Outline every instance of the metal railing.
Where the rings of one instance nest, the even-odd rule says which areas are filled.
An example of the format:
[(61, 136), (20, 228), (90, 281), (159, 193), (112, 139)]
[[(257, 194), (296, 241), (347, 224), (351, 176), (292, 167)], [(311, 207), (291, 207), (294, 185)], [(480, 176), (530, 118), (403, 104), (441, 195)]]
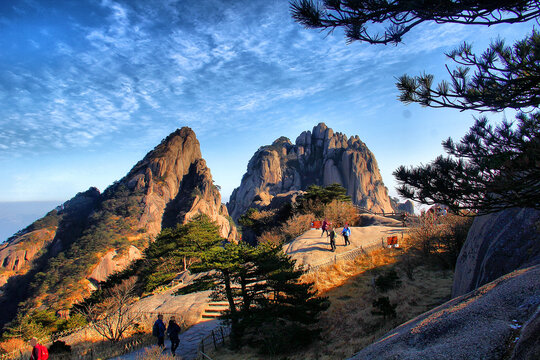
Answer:
[(230, 335), (230, 327), (220, 326), (219, 328), (212, 330), (209, 334), (202, 338), (199, 344), (198, 351), (198, 359), (211, 359), (206, 353), (210, 348), (216, 350), (225, 345), (227, 340)]
[(322, 268), (336, 263), (339, 261), (349, 260), (353, 260), (358, 257), (364, 254), (367, 254), (373, 251), (384, 247), (384, 243), (382, 240), (381, 243), (376, 243), (366, 246), (361, 246), (343, 253), (334, 255), (333, 257), (314, 264), (308, 265), (309, 266), (305, 269), (307, 273), (317, 271)]

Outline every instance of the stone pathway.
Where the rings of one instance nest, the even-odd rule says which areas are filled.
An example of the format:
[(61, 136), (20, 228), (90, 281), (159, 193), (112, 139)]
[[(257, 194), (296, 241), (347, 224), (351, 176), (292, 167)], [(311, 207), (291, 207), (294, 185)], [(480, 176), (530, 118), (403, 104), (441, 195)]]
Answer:
[[(219, 327), (222, 323), (218, 320), (212, 320), (206, 321), (194, 325), (180, 335), (180, 344), (176, 352), (176, 356), (181, 356), (183, 360), (189, 360), (196, 359), (199, 343), (202, 338), (211, 333), (211, 331)], [(138, 355), (141, 359), (145, 351), (145, 347), (132, 353), (118, 357), (112, 359), (114, 360), (137, 360)], [(167, 349), (166, 352), (170, 354), (170, 341), (166, 339), (165, 344)]]

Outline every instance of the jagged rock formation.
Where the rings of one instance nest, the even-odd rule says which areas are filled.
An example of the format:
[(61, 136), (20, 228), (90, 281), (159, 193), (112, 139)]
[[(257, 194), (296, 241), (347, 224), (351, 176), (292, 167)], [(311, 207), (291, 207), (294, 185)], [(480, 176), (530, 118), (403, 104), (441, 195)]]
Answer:
[(233, 239), (236, 235), (236, 230), (227, 219), (228, 213), (225, 207), (221, 203), (221, 196), (218, 189), (213, 183), (211, 173), (201, 155), (200, 146), (195, 134), (191, 129), (184, 127), (171, 134), (132, 169), (120, 183), (125, 184), (132, 191), (143, 194), (143, 212), (138, 222), (139, 227), (144, 228), (148, 235), (154, 236), (160, 232), (162, 227), (169, 227), (188, 221), (198, 214), (205, 214), (219, 224), (221, 235), (226, 238)]
[[(354, 355), (351, 359), (373, 360), (398, 359), (408, 360), (501, 359), (538, 359), (533, 355), (538, 353), (538, 332), (535, 336), (533, 331), (538, 328), (538, 309), (540, 302), (538, 291), (538, 280), (540, 276), (540, 265), (517, 270), (485, 285), (467, 294), (451, 300), (407, 322), (384, 335), (381, 339)], [(516, 346), (513, 355), (512, 346)], [(523, 341), (516, 341), (523, 337)]]
[(495, 279), (516, 269), (533, 265), (540, 264), (540, 211), (527, 208), (514, 208), (487, 215), (476, 217), (470, 229), (457, 261), (452, 292), (453, 297), (461, 295), (473, 290)]
[(293, 145), (288, 138), (282, 137), (274, 141), (272, 145), (261, 147), (250, 160), (240, 186), (234, 190), (227, 206), (232, 217), (236, 220), (250, 207), (264, 207), (270, 204), (273, 198), (280, 194), (307, 189), (311, 184), (326, 186), (336, 183), (343, 185), (354, 203), (376, 212), (392, 212), (392, 207), (374, 156), (364, 143), (356, 136), (348, 138), (344, 133), (335, 133), (322, 122), (309, 131), (302, 132)]
[(4, 285), (9, 277), (18, 274), (24, 273), (28, 268), (31, 261), (40, 250), (52, 242), (56, 232), (56, 228), (52, 228), (50, 229), (41, 229), (29, 232), (16, 237), (12, 242), (6, 242), (0, 246), (0, 266), (2, 270), (0, 273), (0, 287)]
[[(124, 178), (110, 186), (101, 195), (95, 187), (78, 195), (14, 236), (0, 249), (1, 263), (0, 274), (7, 283), (3, 284), (0, 305), (5, 309), (0, 316), (0, 325), (14, 317), (19, 303), (26, 300), (26, 307), (42, 305), (57, 310), (67, 309), (72, 303), (79, 301), (95, 289), (98, 282), (106, 279), (110, 274), (123, 268), (140, 256), (141, 252), (164, 227), (172, 227), (188, 221), (199, 214), (204, 214), (219, 224), (222, 237), (236, 239), (236, 229), (229, 219), (226, 207), (221, 202), (221, 195), (213, 183), (211, 173), (201, 155), (199, 143), (192, 129), (182, 128), (171, 134), (134, 166)], [(24, 274), (20, 278), (11, 276)]]

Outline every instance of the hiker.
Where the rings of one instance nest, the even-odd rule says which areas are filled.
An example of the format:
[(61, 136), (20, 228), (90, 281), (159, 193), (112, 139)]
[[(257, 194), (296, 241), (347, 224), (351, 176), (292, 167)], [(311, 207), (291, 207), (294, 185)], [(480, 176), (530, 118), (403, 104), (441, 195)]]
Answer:
[(179, 345), (180, 340), (179, 339), (179, 334), (181, 330), (180, 326), (176, 323), (175, 318), (173, 315), (170, 319), (167, 329), (167, 334), (171, 342), (171, 351), (174, 356), (175, 352)]
[(329, 232), (330, 242), (331, 250), (333, 253), (336, 249), (336, 242), (335, 244), (336, 233), (334, 229), (332, 228), (330, 228)]
[(324, 235), (325, 231), (327, 232), (327, 237), (328, 235), (328, 228), (329, 224), (326, 219), (327, 218), (325, 218), (322, 223), (322, 227), (321, 225), (322, 230), (321, 237)]
[(49, 357), (48, 351), (46, 347), (38, 343), (38, 342), (37, 338), (33, 337), (29, 342), (29, 344), (33, 347), (32, 352), (30, 358), (30, 360), (47, 360)]
[(341, 233), (344, 238), (345, 244), (345, 246), (350, 245), (349, 237), (351, 233), (351, 231), (348, 225), (349, 224), (345, 224), (345, 225)]
[(165, 333), (166, 328), (164, 323), (163, 322), (163, 315), (159, 313), (158, 317), (153, 326), (153, 333), (152, 331), (153, 336), (157, 337), (158, 341), (158, 346), (162, 347), (163, 348), (165, 347), (164, 343)]

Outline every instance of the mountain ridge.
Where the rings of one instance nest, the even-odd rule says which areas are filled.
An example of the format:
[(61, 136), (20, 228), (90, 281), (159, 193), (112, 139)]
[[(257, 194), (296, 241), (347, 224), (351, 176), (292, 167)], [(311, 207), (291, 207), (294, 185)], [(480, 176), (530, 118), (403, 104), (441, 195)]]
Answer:
[[(1, 325), (11, 320), (17, 310), (45, 307), (54, 311), (65, 310), (91, 293), (99, 281), (129, 265), (164, 227), (172, 227), (186, 222), (199, 214), (205, 214), (219, 225), (221, 235), (232, 240), (236, 237), (236, 229), (229, 219), (226, 208), (221, 202), (221, 196), (218, 189), (213, 183), (211, 172), (201, 154), (200, 145), (192, 129), (185, 127), (173, 132), (143, 158), (121, 179), (115, 182), (101, 193), (95, 187), (80, 193), (13, 236), (0, 247), (0, 284), (1, 288), (0, 306), (8, 306), (0, 319)], [(34, 238), (39, 234), (46, 233), (47, 237), (40, 242)], [(31, 254), (26, 250), (29, 246), (32, 250)]]

